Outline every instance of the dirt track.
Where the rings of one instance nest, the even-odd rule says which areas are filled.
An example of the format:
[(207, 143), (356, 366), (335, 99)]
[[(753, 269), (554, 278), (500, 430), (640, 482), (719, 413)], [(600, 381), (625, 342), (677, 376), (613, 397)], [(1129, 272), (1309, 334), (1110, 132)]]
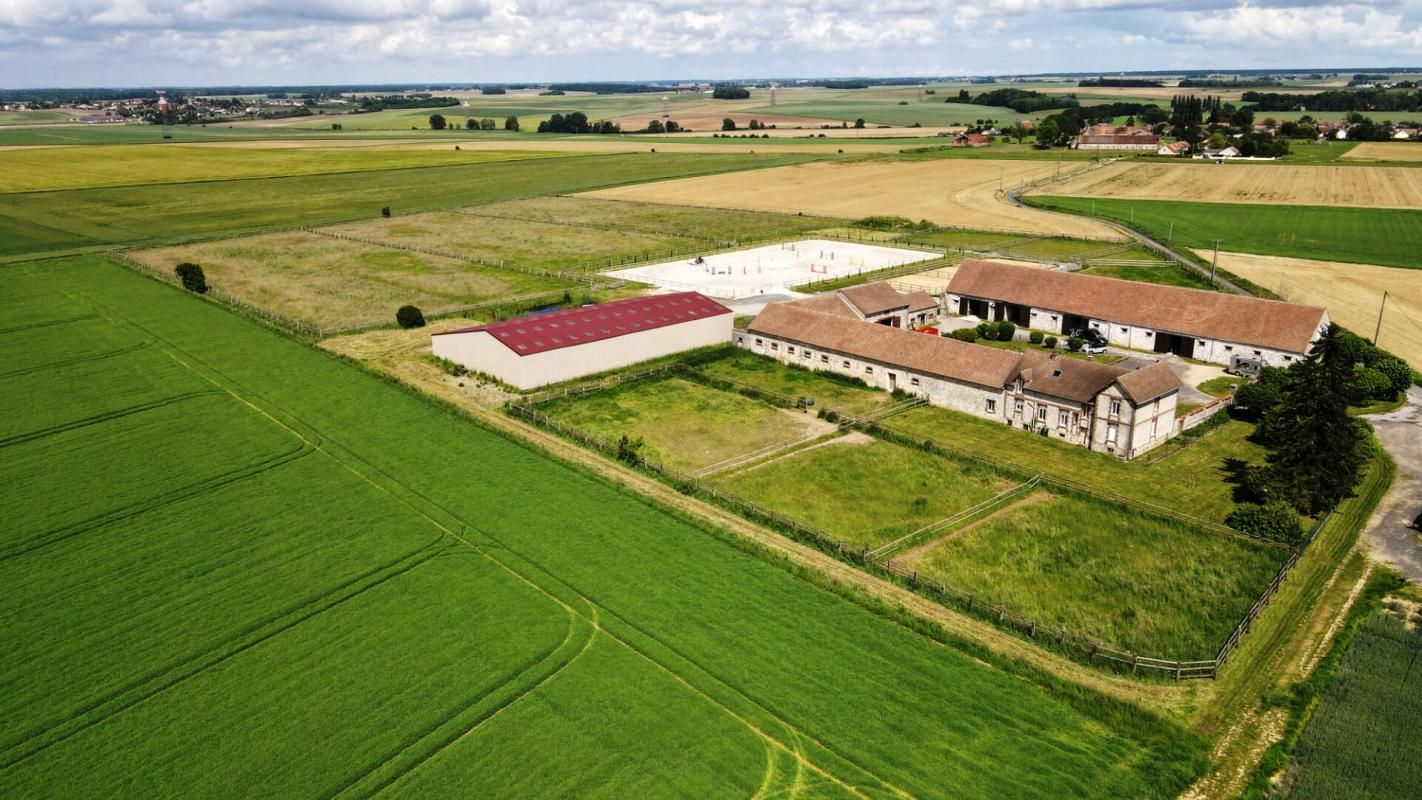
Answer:
[(817, 163), (760, 170), (753, 173), (707, 176), (613, 188), (589, 193), (594, 197), (701, 206), (813, 214), (853, 218), (875, 215), (894, 215), (952, 226), (1030, 233), (1061, 234), (1116, 240), (1123, 238), (1118, 231), (1092, 220), (1011, 205), (996, 196), (1000, 185), (1005, 188), (1053, 175), (1058, 165), (1047, 161), (946, 159), (926, 162), (898, 161), (850, 164)]
[[(1377, 325), (1379, 307), (1384, 290), (1389, 293), (1388, 304), (1384, 311), (1379, 345), (1407, 360), (1417, 369), (1422, 369), (1422, 270), (1221, 252), (1219, 264), (1222, 268), (1278, 293), (1287, 300), (1326, 307), (1332, 320), (1370, 339)], [(1209, 254), (1201, 251), (1202, 257), (1209, 258)]]
[(1405, 167), (1371, 167), (1299, 166), (1251, 163), (1228, 164), (1202, 163), (1163, 164), (1122, 162), (1053, 184), (1034, 193), (1083, 197), (1168, 200), (1227, 203), (1289, 204), (1422, 209), (1422, 170)]

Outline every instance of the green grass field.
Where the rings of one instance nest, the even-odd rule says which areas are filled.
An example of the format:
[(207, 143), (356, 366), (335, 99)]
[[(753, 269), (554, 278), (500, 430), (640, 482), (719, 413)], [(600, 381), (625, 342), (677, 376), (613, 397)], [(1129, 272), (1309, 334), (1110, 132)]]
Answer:
[(813, 400), (815, 409), (830, 409), (858, 414), (869, 412), (890, 402), (892, 398), (889, 393), (860, 384), (842, 380), (834, 376), (792, 366), (739, 349), (733, 349), (720, 359), (696, 367), (703, 373), (749, 385), (787, 398), (798, 399), (807, 397)]
[[(1040, 113), (1021, 115), (1009, 108), (944, 102), (942, 96), (926, 96), (924, 100), (919, 100), (909, 94), (900, 94), (874, 96), (856, 91), (830, 92), (808, 98), (782, 97), (775, 107), (763, 106), (750, 109), (757, 112), (853, 122), (861, 117), (870, 125), (910, 126), (917, 123), (925, 127), (936, 127), (972, 124), (975, 120), (994, 119), (1005, 125), (1018, 118), (1033, 119), (1046, 115)], [(900, 101), (906, 101), (907, 105), (899, 105)]]
[(1422, 783), (1422, 762), (1410, 756), (1417, 721), (1422, 712), (1422, 672), (1419, 668), (1422, 637), (1414, 624), (1410, 631), (1397, 616), (1379, 610), (1363, 621), (1301, 737), (1294, 755), (1296, 767), (1287, 778), (1292, 788), (1283, 796), (1296, 800), (1363, 800), (1399, 800), (1414, 797)]
[(1078, 273), (1083, 274), (1166, 285), (1200, 289), (1211, 289), (1210, 283), (1207, 278), (1202, 277), (1172, 262), (1162, 262), (1157, 266), (1127, 265), (1104, 265), (1087, 267)]
[(1236, 485), (1232, 482), (1241, 463), (1263, 463), (1264, 449), (1248, 440), (1254, 426), (1231, 420), (1199, 440), (1187, 442), (1177, 452), (1156, 464), (1145, 463), (1166, 451), (1129, 462), (1047, 438), (1027, 435), (1019, 430), (938, 407), (926, 406), (911, 410), (888, 421), (890, 426), (907, 434), (935, 439), (950, 447), (980, 456), (1007, 462), (1031, 473), (1042, 472), (1085, 484), (1098, 491), (1118, 494), (1220, 523), (1233, 506)]
[(522, 220), (599, 228), (618, 228), (693, 240), (742, 240), (778, 236), (790, 237), (843, 224), (842, 220), (820, 217), (600, 199), (583, 196), (544, 196), (490, 204), (477, 209), (478, 213), (517, 218)]
[(1164, 243), (1168, 237), (1176, 248), (1211, 248), (1215, 239), (1222, 240), (1221, 249), (1236, 252), (1418, 268), (1417, 252), (1422, 252), (1422, 225), (1417, 224), (1418, 212), (1410, 210), (1286, 205), (1205, 203), (1174, 201), (1153, 201), (1031, 196), (1023, 200), (1033, 206), (1104, 218), (1126, 224)]
[(86, 148), (20, 148), (0, 151), (0, 193), (24, 192), (119, 186), (374, 171), (568, 156), (561, 152), (455, 150), (453, 143), (445, 150), (396, 150), (339, 146), (328, 149), (170, 146), (158, 147), (122, 145), (107, 147), (98, 153)]
[(1289, 553), (1240, 538), (1184, 526), (1089, 499), (1041, 494), (924, 548), (911, 563), (919, 574), (1013, 609), (1054, 631), (1063, 625), (1069, 632), (1156, 657), (1183, 659), (1211, 659), (1283, 563)]
[(971, 463), (945, 459), (896, 444), (855, 434), (766, 461), (713, 479), (719, 488), (824, 531), (847, 546), (874, 548), (957, 513), (1012, 487), (1017, 481)]
[(572, 192), (627, 183), (804, 162), (816, 156), (748, 154), (646, 154), (594, 155), (590, 156), (293, 177), (28, 193), (6, 197), (0, 208), (0, 258), (33, 253), (180, 239), (288, 225), (315, 225), (377, 217), (384, 206), (403, 213), (555, 193)]
[(613, 442), (623, 435), (644, 440), (642, 456), (682, 471), (695, 470), (776, 444), (787, 443), (833, 427), (804, 412), (780, 409), (755, 399), (709, 387), (688, 379), (674, 377), (637, 382), (594, 394), (556, 401), (540, 406), (539, 411), (559, 421)]
[[(7, 470), (7, 546), (0, 554), (7, 645), (0, 654), (0, 794), (75, 796), (367, 795), (386, 788), (414, 796), (474, 791), (492, 795), (737, 796), (799, 786), (828, 794), (982, 797), (1174, 797), (1203, 768), (1204, 744), (1176, 727), (1080, 690), (1041, 689), (1023, 668), (998, 669), (921, 636), (647, 505), (644, 501), (502, 437), (405, 390), (169, 287), (90, 257), (13, 265), (0, 276), (0, 307), (31, 327), (4, 331), (3, 383), (11, 433), (0, 445), (25, 459)], [(87, 381), (104, 386), (91, 408), (70, 395)]]

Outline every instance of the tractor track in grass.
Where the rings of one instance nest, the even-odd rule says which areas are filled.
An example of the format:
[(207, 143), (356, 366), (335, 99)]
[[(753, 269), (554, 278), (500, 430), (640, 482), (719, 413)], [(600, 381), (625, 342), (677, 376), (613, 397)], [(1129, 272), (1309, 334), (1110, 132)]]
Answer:
[(199, 396), (220, 396), (215, 390), (197, 390), (148, 402), (61, 424), (0, 439), (0, 449), (44, 438), (61, 433), (86, 427), (169, 405)]
[[(376, 490), (392, 498), (448, 536), (477, 553), (527, 586), (553, 600), (567, 611), (580, 616), (600, 632), (741, 723), (771, 745), (796, 757), (808, 768), (860, 798), (868, 796), (841, 776), (800, 754), (797, 747), (785, 744), (761, 724), (672, 668), (601, 621), (604, 612), (664, 648), (671, 648), (622, 619), (478, 526), (470, 524), (339, 443), (329, 440), (319, 429), (273, 403), (248, 393), (238, 384), (158, 334), (133, 321), (93, 297), (72, 296), (102, 311), (111, 322), (138, 330), (154, 339), (166, 354), (204, 380), (298, 438), (305, 445), (330, 458)], [(758, 716), (768, 717), (775, 725), (815, 745), (824, 757), (863, 775), (896, 796), (908, 798), (912, 794), (886, 780), (793, 725), (768, 708), (680, 654), (675, 654), (715, 683), (750, 703)], [(559, 595), (494, 554), (501, 549), (517, 560), (527, 563), (548, 579), (572, 592), (586, 611), (581, 613)], [(493, 545), (478, 544), (466, 535), (471, 529)], [(434, 514), (444, 515), (448, 522), (442, 522)], [(291, 422), (278, 419), (278, 413)]]
[(438, 538), (393, 562), (378, 566), (282, 613), (257, 622), (209, 650), (188, 660), (151, 673), (125, 688), (80, 710), (70, 717), (60, 721), (11, 745), (0, 759), (0, 770), (7, 769), (79, 733), (176, 686), (327, 611), (331, 610), (392, 579), (404, 575), (430, 561), (446, 550), (438, 546), (443, 540)]
[(4, 328), (0, 328), (0, 336), (37, 329), (68, 324), (96, 318), (96, 314), (89, 314), (65, 318), (49, 320)]
[(2, 380), (79, 363), (101, 360), (122, 355), (142, 349), (152, 344), (148, 342), (140, 342), (130, 346), (100, 353), (89, 355), (84, 355), (53, 362), (21, 368), (0, 374), (0, 380)]

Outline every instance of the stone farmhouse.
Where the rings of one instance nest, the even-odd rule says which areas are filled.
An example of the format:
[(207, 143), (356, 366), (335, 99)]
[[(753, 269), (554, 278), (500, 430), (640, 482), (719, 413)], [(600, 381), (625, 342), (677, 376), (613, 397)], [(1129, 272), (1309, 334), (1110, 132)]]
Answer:
[(1330, 321), (1323, 308), (1222, 293), (1000, 264), (969, 259), (961, 264), (946, 290), (945, 305), (948, 312), (991, 320), (1009, 320), (1020, 326), (1065, 335), (1090, 328), (1100, 332), (1114, 346), (1169, 354), (1227, 366), (1237, 357), (1255, 359), (1280, 367), (1303, 358)]
[(1037, 351), (1013, 352), (870, 322), (853, 316), (816, 310), (823, 298), (767, 305), (745, 329), (733, 332), (735, 345), (785, 363), (862, 379), (871, 386), (923, 397), (927, 402), (1128, 459), (1153, 449), (1177, 433), (1176, 408), (1181, 382), (1163, 361), (1135, 371)]
[(1114, 126), (1108, 123), (1101, 123), (1083, 129), (1072, 145), (1078, 150), (1107, 150), (1156, 152), (1160, 145), (1160, 137), (1148, 128), (1133, 126)]
[(925, 292), (900, 293), (887, 283), (876, 282), (847, 288), (798, 301), (797, 306), (824, 313), (856, 319), (897, 328), (919, 328), (928, 324), (939, 314), (939, 303), (933, 296)]

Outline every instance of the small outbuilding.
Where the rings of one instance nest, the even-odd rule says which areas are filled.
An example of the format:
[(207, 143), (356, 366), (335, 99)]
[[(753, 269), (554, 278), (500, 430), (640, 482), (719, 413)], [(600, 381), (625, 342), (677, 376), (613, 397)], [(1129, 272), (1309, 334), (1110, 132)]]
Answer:
[(611, 370), (683, 351), (731, 341), (732, 310), (695, 291), (626, 299), (602, 304), (528, 315), (506, 321), (432, 334), (433, 354), (524, 390)]

